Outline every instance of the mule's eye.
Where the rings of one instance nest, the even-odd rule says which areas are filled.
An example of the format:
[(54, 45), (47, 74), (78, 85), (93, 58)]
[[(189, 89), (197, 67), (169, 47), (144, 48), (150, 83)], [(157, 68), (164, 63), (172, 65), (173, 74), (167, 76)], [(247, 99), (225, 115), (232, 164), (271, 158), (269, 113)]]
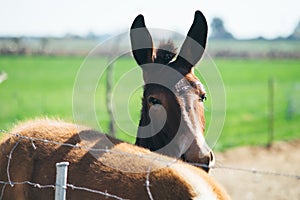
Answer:
[(201, 96), (200, 94), (199, 101), (203, 102), (207, 99), (206, 94), (202, 94)]
[(148, 100), (149, 104), (155, 105), (159, 104), (157, 105), (161, 105), (162, 104), (160, 100), (153, 97), (149, 97)]

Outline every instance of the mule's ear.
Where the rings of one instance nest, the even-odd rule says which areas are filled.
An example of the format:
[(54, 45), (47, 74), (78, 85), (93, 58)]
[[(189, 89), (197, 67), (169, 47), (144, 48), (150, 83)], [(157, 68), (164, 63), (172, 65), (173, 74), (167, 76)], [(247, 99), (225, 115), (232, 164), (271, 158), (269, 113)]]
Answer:
[(152, 38), (147, 28), (146, 28), (143, 15), (138, 15), (135, 19), (131, 27), (130, 32), (131, 45), (132, 49), (133, 55), (138, 64), (141, 65), (148, 63), (152, 63), (153, 61), (153, 45)]
[(177, 58), (174, 62), (174, 66), (182, 67), (186, 70), (190, 71), (193, 66), (195, 66), (202, 56), (203, 53), (206, 45), (207, 37), (207, 31), (208, 29), (207, 22), (204, 16), (201, 11), (196, 11), (195, 13), (194, 20), (192, 25), (182, 46)]

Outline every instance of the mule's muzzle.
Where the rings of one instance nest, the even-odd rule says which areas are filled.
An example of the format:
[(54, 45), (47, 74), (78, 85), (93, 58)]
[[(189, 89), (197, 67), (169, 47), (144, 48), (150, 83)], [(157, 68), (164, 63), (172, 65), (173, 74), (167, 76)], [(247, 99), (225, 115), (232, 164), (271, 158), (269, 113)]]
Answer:
[(211, 150), (208, 155), (203, 157), (204, 158), (199, 159), (199, 163), (203, 163), (201, 167), (201, 164), (199, 164), (201, 168), (207, 172), (209, 172), (211, 168), (215, 165), (215, 157), (213, 152)]
[(208, 173), (209, 173), (210, 169), (215, 165), (215, 157), (213, 151), (210, 151), (208, 154), (202, 157), (195, 160), (188, 160), (185, 155), (184, 153), (181, 157), (182, 160), (191, 164), (197, 167), (199, 167), (201, 168)]

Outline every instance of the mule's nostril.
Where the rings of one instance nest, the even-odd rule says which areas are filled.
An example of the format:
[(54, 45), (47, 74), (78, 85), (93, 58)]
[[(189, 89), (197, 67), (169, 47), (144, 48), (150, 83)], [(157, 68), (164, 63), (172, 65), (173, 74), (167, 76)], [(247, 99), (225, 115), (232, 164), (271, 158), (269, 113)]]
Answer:
[(213, 167), (215, 164), (215, 156), (213, 152), (211, 150), (210, 152), (210, 158), (209, 167)]
[(213, 161), (214, 160), (214, 156), (212, 152), (210, 152), (210, 161)]

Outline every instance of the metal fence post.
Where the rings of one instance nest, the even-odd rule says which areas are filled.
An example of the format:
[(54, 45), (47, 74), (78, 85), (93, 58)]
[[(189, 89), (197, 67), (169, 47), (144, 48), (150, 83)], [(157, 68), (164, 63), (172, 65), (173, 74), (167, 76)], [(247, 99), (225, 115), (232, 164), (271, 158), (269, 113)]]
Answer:
[(59, 162), (61, 163), (56, 163), (56, 176), (55, 193), (55, 200), (65, 200), (66, 198), (67, 180), (67, 173), (69, 162)]

